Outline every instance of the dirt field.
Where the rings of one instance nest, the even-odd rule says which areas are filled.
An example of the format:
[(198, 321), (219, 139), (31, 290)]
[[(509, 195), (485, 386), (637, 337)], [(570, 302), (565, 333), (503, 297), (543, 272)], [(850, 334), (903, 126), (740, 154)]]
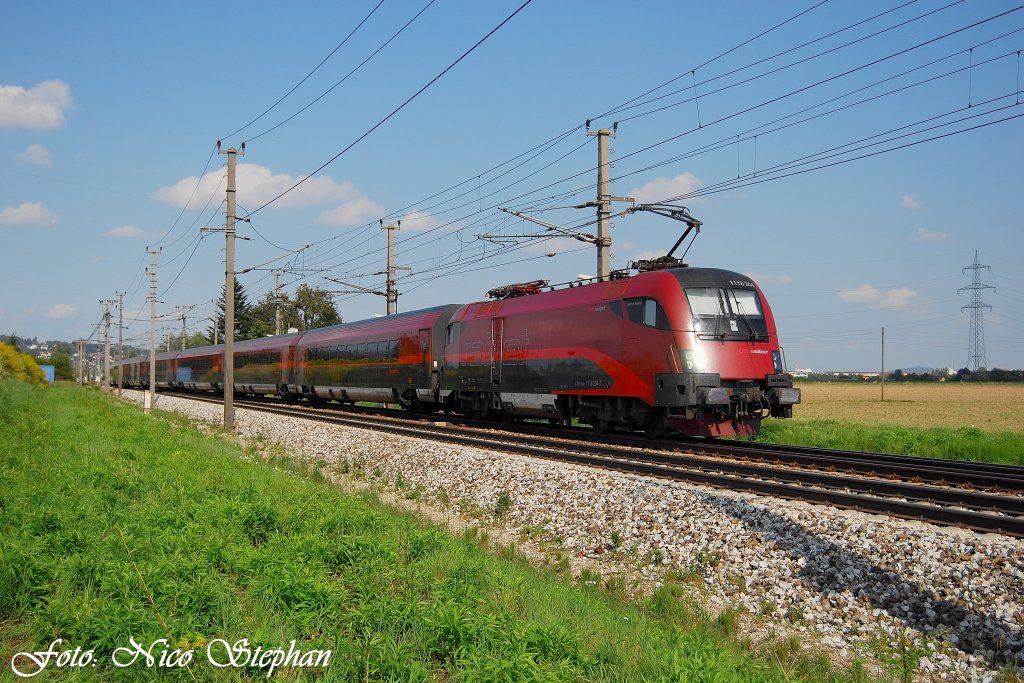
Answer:
[(905, 383), (887, 383), (885, 387), (885, 402), (880, 402), (880, 385), (804, 383), (796, 384), (802, 389), (802, 403), (794, 408), (794, 421), (828, 419), (866, 424), (893, 424), (911, 427), (975, 427), (986, 430), (1024, 433), (1024, 384), (964, 384), (951, 382), (915, 384)]

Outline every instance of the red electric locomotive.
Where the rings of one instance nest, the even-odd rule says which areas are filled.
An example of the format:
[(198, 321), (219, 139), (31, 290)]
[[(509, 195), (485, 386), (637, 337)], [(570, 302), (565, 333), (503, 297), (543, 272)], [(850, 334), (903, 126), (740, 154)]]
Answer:
[(441, 399), (458, 411), (480, 416), (545, 417), (557, 422), (575, 418), (590, 423), (599, 433), (611, 426), (645, 430), (651, 437), (668, 429), (689, 435), (756, 435), (762, 416), (788, 417), (801, 396), (784, 371), (774, 320), (760, 289), (748, 277), (726, 270), (680, 267), (649, 272), (552, 291), (529, 294), (529, 285), (511, 298), (466, 305), (457, 312), (447, 330)]

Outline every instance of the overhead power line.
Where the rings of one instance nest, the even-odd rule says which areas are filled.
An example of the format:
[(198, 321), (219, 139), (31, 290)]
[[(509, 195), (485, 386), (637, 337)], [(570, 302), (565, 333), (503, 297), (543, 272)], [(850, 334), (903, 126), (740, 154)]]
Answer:
[(292, 120), (307, 110), (347, 80), (392, 42), (402, 33), (431, 6), (437, 1), (430, 0), (425, 6), (386, 41), (382, 44), (361, 62), (333, 85), (297, 111), (273, 126), (251, 137), (247, 141), (252, 142), (266, 135)]
[(385, 123), (451, 70), (532, 2), (532, 0), (527, 0), (459, 57), (386, 116), (351, 143), (340, 151), (319, 167), (279, 194), (256, 209), (248, 215), (252, 215), (274, 203), (304, 183), (343, 155)]
[(258, 121), (275, 108), (311, 77), (321, 67), (352, 38), (352, 37), (373, 15), (377, 10), (383, 4), (384, 0), (380, 0), (373, 8), (348, 34), (340, 43), (294, 86), (256, 117), (238, 129), (227, 135), (219, 137), (222, 140), (226, 140), (243, 131)]

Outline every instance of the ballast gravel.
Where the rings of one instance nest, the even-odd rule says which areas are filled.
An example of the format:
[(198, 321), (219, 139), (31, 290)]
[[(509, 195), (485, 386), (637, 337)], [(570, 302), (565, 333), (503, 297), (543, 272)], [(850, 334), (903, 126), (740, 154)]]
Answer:
[[(632, 585), (655, 587), (671, 572), (691, 582), (709, 609), (739, 608), (752, 617), (745, 627), (755, 640), (768, 634), (796, 636), (823, 649), (840, 662), (859, 654), (912, 661), (917, 680), (999, 681), (1024, 676), (1024, 542), (1006, 536), (970, 532), (810, 504), (600, 470), (265, 413), (238, 408), (236, 430), (243, 439), (263, 438), (284, 445), (296, 456), (321, 462), (334, 471), (361, 471), (373, 482), (408, 492), (413, 488), (422, 501), (458, 507), (465, 522), (527, 532), (536, 557), (556, 551), (568, 554), (574, 567), (591, 565), (605, 577), (619, 575)], [(219, 405), (160, 395), (156, 407), (215, 424), (222, 418)], [(141, 404), (143, 393), (131, 391), (124, 396)]]

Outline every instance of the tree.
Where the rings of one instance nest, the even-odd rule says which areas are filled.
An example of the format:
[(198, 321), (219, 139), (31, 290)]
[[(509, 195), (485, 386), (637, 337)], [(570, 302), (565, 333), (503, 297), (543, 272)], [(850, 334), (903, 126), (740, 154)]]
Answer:
[[(234, 339), (239, 340), (250, 338), (249, 331), (251, 325), (250, 306), (245, 290), (236, 277), (234, 283), (235, 287), (234, 306), (234, 326), (235, 334)], [(224, 339), (226, 299), (225, 295), (226, 289), (223, 285), (220, 297), (216, 304), (214, 322), (208, 329), (206, 337), (212, 344), (215, 337), (215, 329), (217, 342), (222, 343)]]
[(75, 373), (71, 363), (70, 355), (64, 351), (55, 351), (50, 358), (50, 362), (54, 367), (54, 374), (57, 379), (72, 380), (75, 378)]
[[(277, 304), (273, 292), (269, 292), (251, 308), (251, 320), (252, 326), (251, 333), (253, 338), (274, 335), (276, 331), (276, 318)], [(284, 296), (281, 304), (282, 326), (283, 333), (292, 327), (298, 328), (301, 322), (296, 313), (293, 303)]]
[[(284, 297), (281, 302), (282, 332), (286, 333), (288, 329), (293, 328), (304, 331), (341, 323), (342, 319), (334, 305), (329, 292), (304, 285), (299, 286), (293, 298)], [(275, 334), (277, 306), (273, 292), (269, 292), (250, 308), (249, 315), (250, 325), (249, 338), (261, 337)]]
[(297, 326), (300, 330), (309, 330), (341, 323), (342, 319), (334, 305), (331, 294), (325, 290), (315, 289), (304, 284), (299, 286), (296, 292), (293, 305), (298, 318), (301, 324)]

